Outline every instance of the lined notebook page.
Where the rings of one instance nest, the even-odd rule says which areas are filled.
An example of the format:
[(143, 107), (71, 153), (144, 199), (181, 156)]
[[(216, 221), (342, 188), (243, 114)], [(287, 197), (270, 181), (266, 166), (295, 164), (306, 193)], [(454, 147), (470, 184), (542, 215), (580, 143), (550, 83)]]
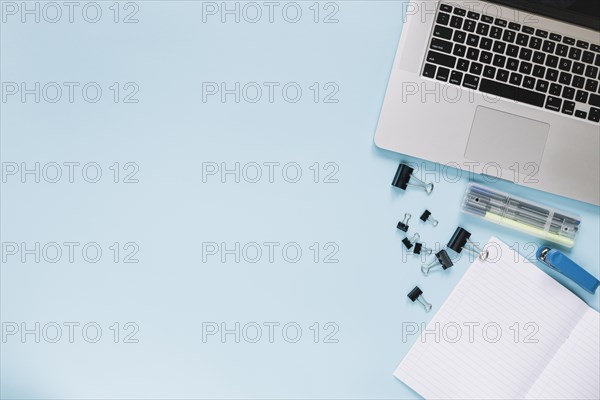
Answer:
[[(560, 350), (579, 323), (587, 314), (589, 308), (584, 302), (498, 239), (492, 238), (488, 246), (491, 252), (488, 262), (476, 260), (444, 304), (427, 326), (427, 334), (422, 334), (393, 374), (426, 399), (480, 399), (523, 398), (534, 393), (530, 391), (536, 382), (540, 382), (546, 369), (559, 354)], [(457, 326), (461, 335), (457, 340)]]
[(576, 327), (565, 344), (561, 347), (543, 373), (532, 387), (526, 397), (530, 399), (600, 399), (600, 314), (594, 310), (590, 308)]

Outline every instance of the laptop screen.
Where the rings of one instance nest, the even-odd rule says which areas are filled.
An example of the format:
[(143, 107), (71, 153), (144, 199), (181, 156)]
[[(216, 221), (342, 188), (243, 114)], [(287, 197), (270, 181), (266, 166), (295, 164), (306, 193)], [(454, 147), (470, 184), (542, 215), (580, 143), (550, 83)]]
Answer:
[(572, 23), (594, 29), (600, 31), (600, 1), (596, 0), (487, 0), (489, 1), (502, 4), (521, 9), (534, 13)]

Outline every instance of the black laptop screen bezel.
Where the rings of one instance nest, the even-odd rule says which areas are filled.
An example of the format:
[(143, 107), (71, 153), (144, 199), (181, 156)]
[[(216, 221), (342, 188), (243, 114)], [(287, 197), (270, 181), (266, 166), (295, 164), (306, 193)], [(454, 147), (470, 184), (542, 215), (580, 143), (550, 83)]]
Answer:
[[(570, 11), (549, 6), (535, 2), (524, 0), (487, 0), (487, 1), (498, 4), (508, 6), (544, 16), (575, 24), (599, 31), (600, 31), (600, 20), (598, 17), (591, 15), (590, 16)], [(591, 1), (598, 1), (596, 0), (588, 0)]]

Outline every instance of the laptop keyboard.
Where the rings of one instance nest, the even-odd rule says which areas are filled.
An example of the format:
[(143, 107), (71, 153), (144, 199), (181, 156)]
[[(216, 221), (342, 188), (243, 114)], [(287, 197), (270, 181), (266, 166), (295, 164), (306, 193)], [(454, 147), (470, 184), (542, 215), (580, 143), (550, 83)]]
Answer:
[(426, 77), (561, 113), (594, 122), (600, 122), (600, 45), (594, 44), (471, 11), (441, 3), (439, 8), (422, 74)]

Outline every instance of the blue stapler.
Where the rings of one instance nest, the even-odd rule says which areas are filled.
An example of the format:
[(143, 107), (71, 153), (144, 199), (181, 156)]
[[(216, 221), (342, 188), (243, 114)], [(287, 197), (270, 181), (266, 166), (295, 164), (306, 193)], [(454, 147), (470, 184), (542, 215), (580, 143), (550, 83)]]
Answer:
[(576, 283), (587, 291), (593, 294), (600, 285), (600, 281), (580, 266), (574, 262), (561, 252), (557, 250), (546, 247), (541, 247), (536, 254), (538, 260), (549, 267), (559, 272)]

